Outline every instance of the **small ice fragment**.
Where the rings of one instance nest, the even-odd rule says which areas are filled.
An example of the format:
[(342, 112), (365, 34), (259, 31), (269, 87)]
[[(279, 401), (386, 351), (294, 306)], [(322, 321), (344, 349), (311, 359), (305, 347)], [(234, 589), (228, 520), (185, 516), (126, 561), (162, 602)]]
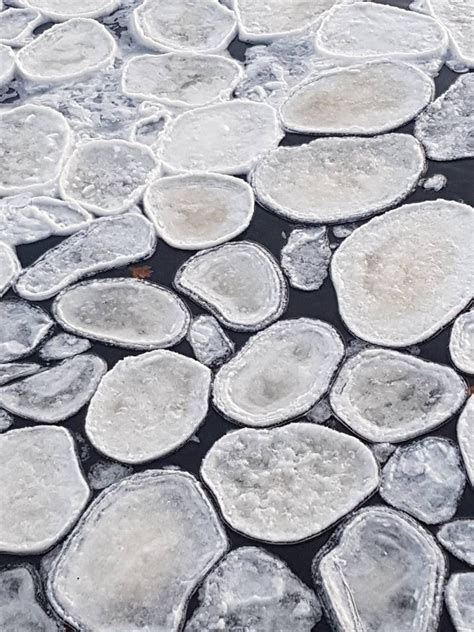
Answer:
[(42, 359), (49, 362), (50, 361), (62, 360), (82, 353), (91, 348), (91, 343), (86, 339), (77, 337), (63, 332), (56, 335), (47, 341), (40, 350), (39, 354)]
[(313, 592), (278, 558), (257, 547), (242, 547), (228, 553), (208, 575), (199, 591), (199, 605), (186, 625), (185, 632), (208, 632), (212, 630), (233, 631), (242, 630), (290, 632), (294, 630), (301, 632), (310, 632), (321, 617), (321, 608)]
[(133, 474), (133, 469), (129, 466), (114, 462), (102, 460), (93, 464), (89, 470), (87, 477), (90, 488), (94, 490), (101, 490), (113, 484), (118, 482), (129, 475)]
[(332, 415), (332, 410), (328, 402), (327, 398), (323, 398), (314, 404), (310, 410), (305, 415), (308, 420), (314, 423), (321, 424), (327, 424), (330, 419)]
[(0, 87), (1, 87), (7, 84), (13, 79), (15, 72), (15, 56), (12, 49), (8, 46), (0, 44)]
[(461, 315), (455, 320), (451, 331), (449, 347), (451, 358), (455, 366), (461, 371), (470, 374), (474, 374), (474, 309)]
[(160, 140), (161, 136), (170, 124), (171, 120), (171, 116), (165, 111), (158, 111), (158, 113), (140, 119), (133, 125), (130, 137), (133, 142), (140, 143), (149, 147), (155, 149)]
[(378, 443), (371, 446), (372, 451), (379, 464), (381, 465), (385, 464), (388, 459), (393, 453), (396, 449), (396, 445), (389, 443)]
[(169, 289), (153, 283), (137, 279), (121, 278), (111, 278), (86, 281), (66, 289), (57, 297), (53, 304), (53, 315), (63, 328), (75, 334), (125, 348), (147, 350), (174, 346), (185, 336), (190, 320), (189, 310), (181, 299)]
[(71, 434), (65, 428), (40, 426), (9, 431), (0, 436), (0, 481), (2, 492), (2, 510), (0, 514), (0, 551), (11, 554), (21, 555), (42, 553), (59, 541), (69, 530), (79, 517), (89, 498), (90, 492), (81, 470), (75, 451), (75, 447)]
[(21, 267), (19, 261), (13, 248), (11, 248), (7, 243), (0, 242), (0, 298), (8, 291), (19, 275)]
[(102, 380), (89, 405), (85, 426), (88, 437), (95, 448), (110, 458), (129, 464), (143, 463), (163, 456), (179, 448), (195, 433), (207, 414), (211, 374), (208, 368), (194, 360), (173, 352), (160, 350), (124, 358), (115, 365)]
[(457, 446), (448, 439), (436, 437), (428, 437), (398, 448), (383, 468), (381, 485), (379, 492), (385, 502), (408, 513), (426, 524), (438, 524), (452, 519), (455, 514), (465, 486), (466, 479)]
[(10, 414), (6, 411), (2, 409), (0, 409), (0, 433), (2, 433), (9, 429), (12, 425), (14, 421), (14, 420), (11, 414)]
[(23, 0), (27, 6), (38, 9), (45, 16), (55, 21), (65, 21), (75, 17), (90, 18), (99, 18), (110, 14), (118, 8), (121, 4), (120, 0), (81, 0), (79, 4), (76, 0)]
[(31, 38), (33, 31), (43, 20), (39, 12), (31, 9), (15, 8), (9, 8), (0, 13), (0, 44), (12, 46), (22, 46)]
[(439, 191), (445, 187), (447, 183), (447, 177), (442, 174), (436, 174), (423, 180), (422, 181), (422, 185), (424, 189), (429, 190)]
[(52, 320), (42, 309), (25, 301), (3, 299), (0, 303), (0, 362), (3, 363), (31, 354), (45, 337), (53, 325)]
[(38, 372), (42, 369), (42, 366), (36, 363), (20, 363), (8, 363), (0, 364), (0, 386), (19, 378), (28, 376)]
[(443, 546), (454, 556), (472, 566), (474, 566), (474, 519), (459, 519), (446, 524), (441, 527), (437, 533), (437, 537)]
[(131, 23), (132, 30), (138, 42), (143, 45), (161, 52), (182, 51), (205, 53), (212, 53), (225, 49), (236, 34), (237, 26), (234, 13), (215, 0), (201, 0), (197, 3), (193, 0), (175, 0), (171, 3), (167, 0), (146, 0), (133, 11)]
[(280, 268), (270, 252), (255, 242), (241, 241), (222, 245), (198, 253), (190, 258), (178, 269), (174, 281), (174, 286), (209, 311), (228, 328), (239, 331), (255, 331), (265, 327), (279, 318), (286, 308), (288, 300), (286, 283)]
[(234, 344), (222, 329), (217, 321), (213, 316), (206, 315), (202, 315), (197, 317), (192, 321), (188, 332), (187, 339), (193, 350), (195, 356), (198, 361), (205, 365), (213, 368), (219, 366), (230, 358), (234, 351)]
[(474, 395), (471, 395), (459, 418), (457, 426), (457, 436), (459, 445), (466, 471), (467, 471), (471, 486), (474, 486)]
[(23, 271), (16, 284), (16, 290), (19, 295), (30, 300), (44, 300), (52, 297), (61, 290), (84, 277), (116, 267), (120, 267), (147, 257), (155, 251), (156, 237), (152, 224), (141, 215), (129, 213), (117, 217), (101, 218), (89, 224), (87, 228), (72, 235), (46, 253)]
[(317, 224), (328, 223), (339, 223), (370, 216), (400, 202), (413, 190), (425, 168), (425, 160), (422, 148), (416, 139), (406, 134), (389, 134), (370, 138), (355, 137), (339, 138), (335, 137), (321, 138), (300, 146), (283, 146), (267, 153), (254, 169), (250, 177), (257, 200), (268, 209), (292, 221)]
[(427, 0), (425, 5), (429, 13), (445, 27), (450, 37), (450, 53), (455, 59), (457, 63), (469, 67), (465, 69), (474, 68), (473, 32), (474, 14), (474, 4), (460, 0)]
[(187, 601), (205, 575), (225, 552), (228, 545), (225, 533), (211, 504), (205, 495), (201, 486), (192, 475), (180, 471), (150, 470), (126, 478), (103, 491), (90, 507), (67, 541), (51, 571), (48, 584), (48, 596), (53, 606), (63, 618), (77, 629), (100, 630), (162, 630), (168, 632), (178, 632), (182, 627)]
[(31, 198), (31, 204), (42, 213), (44, 213), (55, 226), (54, 231), (54, 235), (70, 235), (79, 230), (85, 227), (92, 221), (93, 217), (90, 213), (74, 202), (69, 202), (45, 196)]
[(445, 595), (446, 605), (457, 632), (471, 632), (474, 628), (474, 572), (469, 573), (454, 573), (450, 578), (446, 586)]
[(350, 235), (351, 235), (354, 230), (359, 226), (355, 223), (349, 223), (345, 224), (336, 225), (332, 226), (332, 232), (335, 238), (340, 239), (344, 239)]
[(115, 56), (116, 48), (115, 39), (107, 29), (95, 20), (84, 18), (72, 18), (63, 23), (53, 26), (34, 39), (31, 43), (19, 50), (16, 59), (18, 70), (26, 79), (39, 83), (59, 83), (72, 79), (79, 79), (110, 64)]
[(433, 335), (462, 311), (471, 300), (474, 281), (474, 250), (471, 245), (474, 232), (474, 209), (467, 205), (445, 200), (436, 200), (405, 205), (373, 219), (354, 231), (351, 236), (344, 240), (332, 257), (331, 275), (335, 288), (341, 315), (350, 330), (357, 336), (374, 344), (385, 346), (403, 347), (418, 343)]
[(328, 274), (329, 263), (332, 254), (327, 236), (326, 227), (316, 228), (299, 228), (292, 230), (287, 243), (281, 250), (281, 265), (289, 280), (291, 286), (297, 289), (308, 291), (316, 290), (321, 286)]
[(175, 248), (195, 250), (216, 246), (241, 234), (249, 225), (254, 212), (254, 197), (251, 187), (243, 180), (226, 175), (201, 173), (153, 179), (147, 188), (144, 197), (145, 213), (154, 224), (159, 237)]
[(347, 514), (369, 497), (379, 485), (379, 469), (371, 450), (355, 438), (320, 425), (300, 422), (273, 429), (241, 429), (224, 435), (211, 448), (202, 462), (201, 477), (214, 494), (224, 518), (232, 528), (248, 537), (279, 544), (297, 542), (316, 536)]

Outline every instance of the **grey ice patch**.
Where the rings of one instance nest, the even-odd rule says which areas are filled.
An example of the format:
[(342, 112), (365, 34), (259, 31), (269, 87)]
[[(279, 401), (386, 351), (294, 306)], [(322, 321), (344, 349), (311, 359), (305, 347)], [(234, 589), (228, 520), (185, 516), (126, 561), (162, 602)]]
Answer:
[(306, 418), (310, 421), (314, 423), (321, 424), (327, 424), (330, 419), (332, 415), (332, 410), (326, 398), (323, 398), (314, 404), (306, 414)]
[(327, 236), (327, 231), (325, 227), (316, 228), (296, 228), (291, 232), (287, 242), (281, 252), (281, 265), (289, 280), (291, 286), (297, 289), (308, 291), (317, 290), (323, 283), (328, 274), (329, 263), (332, 254)]
[(474, 628), (474, 572), (469, 573), (456, 573), (451, 576), (447, 584), (445, 594), (445, 599), (448, 610), (457, 632), (471, 632)]
[(461, 315), (455, 320), (451, 332), (449, 346), (451, 358), (455, 366), (461, 371), (470, 374), (474, 374), (474, 309)]
[(203, 364), (210, 367), (217, 367), (230, 358), (234, 351), (234, 344), (222, 329), (217, 321), (213, 316), (207, 315), (202, 315), (197, 317), (192, 321), (188, 332), (187, 339), (193, 350), (196, 359)]
[(50, 361), (62, 360), (82, 353), (91, 348), (91, 344), (88, 340), (69, 334), (61, 332), (50, 339), (44, 344), (39, 353), (40, 357), (44, 360), (49, 362)]
[(0, 298), (8, 291), (19, 275), (21, 267), (19, 261), (13, 248), (11, 248), (7, 243), (0, 242)]
[(383, 465), (393, 453), (396, 449), (396, 445), (389, 443), (378, 443), (371, 446), (372, 451), (379, 464)]
[(87, 475), (87, 479), (90, 487), (94, 490), (102, 490), (109, 486), (118, 482), (124, 478), (133, 474), (133, 469), (130, 467), (116, 462), (101, 460), (103, 461), (98, 461), (91, 466)]
[(454, 556), (472, 566), (474, 566), (474, 519), (457, 519), (442, 526), (437, 533), (437, 537), (441, 544)]
[(51, 318), (40, 308), (25, 301), (3, 299), (0, 303), (0, 363), (6, 363), (32, 353), (45, 337), (53, 325)]
[(12, 415), (6, 411), (2, 409), (0, 409), (0, 433), (2, 433), (9, 429), (13, 424), (14, 420)]
[(474, 486), (474, 396), (471, 395), (459, 418), (457, 426), (457, 436), (466, 471), (467, 471), (471, 486)]

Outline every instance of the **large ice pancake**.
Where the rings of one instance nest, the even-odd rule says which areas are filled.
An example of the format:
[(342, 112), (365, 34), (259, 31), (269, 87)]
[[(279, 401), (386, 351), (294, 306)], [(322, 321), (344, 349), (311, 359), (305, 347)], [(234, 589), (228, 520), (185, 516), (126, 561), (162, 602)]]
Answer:
[(241, 241), (222, 245), (212, 249), (203, 251), (188, 259), (177, 271), (174, 282), (176, 288), (213, 313), (225, 326), (238, 331), (255, 331), (263, 328), (281, 316), (288, 304), (287, 287), (282, 272), (271, 254), (264, 248), (255, 242)]
[(124, 358), (103, 378), (95, 395), (90, 403), (86, 418), (86, 432), (91, 442), (99, 451), (116, 460), (128, 463), (142, 463), (161, 457), (178, 448), (190, 438), (207, 415), (211, 373), (208, 368), (194, 360), (173, 352), (159, 350)]
[(40, 308), (23, 301), (3, 299), (0, 303), (0, 363), (9, 362), (32, 353), (45, 337), (53, 325), (51, 318)]
[(280, 108), (280, 114), (284, 128), (292, 132), (307, 134), (342, 134), (369, 135), (389, 131), (407, 123), (429, 104), (434, 95), (434, 82), (430, 77), (416, 67), (397, 61), (380, 60), (366, 62), (362, 64), (339, 67), (323, 72), (313, 79), (306, 79), (292, 91)]
[(201, 476), (216, 498), (224, 518), (233, 529), (247, 536), (265, 541), (283, 544), (305, 540), (322, 532), (363, 502), (376, 490), (379, 480), (378, 465), (370, 449), (354, 437), (311, 423), (298, 422), (274, 429), (241, 429), (226, 434), (213, 445), (202, 462)]
[(452, 555), (474, 567), (474, 519), (470, 519), (458, 519), (443, 525), (436, 534), (439, 541)]
[(90, 492), (79, 465), (72, 436), (65, 428), (40, 426), (10, 431), (0, 436), (0, 481), (2, 492), (2, 510), (0, 514), (0, 551), (12, 554), (37, 554), (45, 551), (61, 539), (78, 519), (88, 500)]
[(21, 417), (44, 423), (56, 423), (70, 418), (89, 402), (106, 370), (107, 366), (103, 359), (93, 354), (83, 354), (68, 359), (57, 365), (0, 388), (0, 406)]
[(199, 606), (185, 627), (185, 632), (209, 632), (214, 629), (229, 632), (252, 630), (260, 632), (310, 632), (321, 617), (321, 609), (313, 592), (278, 558), (257, 547), (242, 547), (230, 552), (211, 572), (206, 578), (199, 592)]
[(8, 291), (19, 275), (21, 267), (18, 259), (16, 255), (15, 250), (5, 243), (0, 242), (0, 298)]
[(180, 629), (187, 602), (197, 585), (227, 549), (227, 539), (214, 510), (193, 475), (178, 471), (150, 470), (130, 477), (106, 489), (89, 508), (62, 549), (50, 572), (48, 587), (48, 594), (54, 607), (65, 620), (77, 628), (98, 632), (157, 631), (176, 632)]
[(344, 222), (372, 215), (394, 205), (404, 199), (416, 185), (425, 167), (425, 159), (420, 143), (407, 134), (389, 134), (372, 138), (349, 137), (345, 138), (330, 137), (318, 139), (301, 146), (280, 147), (266, 154), (253, 171), (250, 178), (258, 201), (270, 210), (293, 221), (318, 224)]
[(451, 358), (454, 364), (460, 371), (474, 375), (474, 309), (460, 315), (455, 321), (452, 328), (450, 338), (449, 347)]
[(235, 237), (244, 231), (250, 223), (254, 212), (254, 197), (250, 186), (243, 180), (229, 176), (214, 174), (199, 173), (153, 179), (147, 188), (144, 197), (145, 213), (154, 224), (159, 236), (170, 245), (176, 248), (195, 250), (216, 246)]
[(245, 174), (251, 169), (263, 154), (277, 146), (283, 135), (279, 125), (275, 109), (267, 104), (235, 99), (231, 102), (208, 106), (189, 111), (177, 117), (165, 133), (160, 153), (165, 168), (172, 173), (187, 171), (209, 171), (227, 174)]
[(22, 0), (26, 5), (39, 10), (45, 16), (55, 21), (64, 21), (75, 17), (90, 18), (98, 18), (110, 14), (121, 5), (120, 0), (81, 0), (79, 4), (76, 0)]
[(15, 56), (12, 49), (8, 46), (0, 44), (0, 87), (9, 83), (13, 79), (15, 72)]
[(357, 336), (375, 344), (397, 347), (403, 347), (423, 341), (433, 335), (462, 311), (472, 298), (474, 285), (474, 250), (471, 245), (474, 232), (474, 209), (464, 204), (445, 200), (436, 200), (402, 206), (370, 221), (354, 231), (340, 246), (332, 258), (331, 275), (336, 291), (341, 315), (350, 330)]
[(60, 173), (70, 142), (70, 130), (66, 119), (58, 112), (48, 107), (33, 105), (24, 105), (13, 109), (0, 116), (0, 154), (3, 158), (0, 176), (0, 196), (4, 196), (27, 191), (39, 192), (44, 187), (53, 185)]
[(213, 403), (224, 416), (240, 424), (261, 427), (274, 425), (306, 413), (327, 390), (331, 380), (344, 354), (344, 347), (338, 332), (330, 325), (322, 321), (306, 318), (279, 321), (251, 338), (246, 345), (227, 363), (217, 372), (213, 387)]
[(87, 276), (113, 268), (122, 266), (149, 256), (154, 252), (156, 244), (156, 235), (151, 223), (139, 214), (127, 214), (118, 217), (102, 218), (93, 222), (85, 229), (72, 235), (57, 246), (49, 250), (45, 254), (24, 270), (16, 284), (16, 290), (19, 295), (30, 300), (44, 300), (50, 298), (69, 285)]
[(64, 290), (53, 302), (53, 315), (65, 329), (73, 333), (125, 348), (146, 350), (170, 347), (178, 343), (185, 335), (189, 325), (190, 317), (189, 311), (184, 303), (176, 294), (164, 287), (153, 283), (137, 279), (121, 278), (87, 280)]
[(349, 358), (343, 366), (331, 390), (331, 407), (339, 418), (355, 433), (372, 442), (401, 442), (425, 433), (446, 421), (461, 407), (467, 395), (467, 388), (465, 383), (452, 368), (420, 359), (410, 355), (383, 349), (369, 349)]
[(457, 426), (457, 437), (463, 460), (471, 485), (474, 486), (474, 396), (471, 395), (459, 418)]
[(61, 24), (56, 25), (47, 30), (18, 52), (16, 60), (19, 72), (28, 80), (40, 83), (59, 83), (67, 80), (81, 78), (110, 64), (116, 54), (116, 43), (110, 32), (95, 20), (84, 18), (73, 18)]
[(337, 632), (424, 632), (434, 632), (438, 629), (446, 567), (445, 558), (431, 535), (407, 516), (381, 506), (360, 510), (328, 545), (322, 556), (317, 555), (313, 563), (313, 576), (325, 609), (333, 628)]
[(445, 599), (448, 610), (457, 632), (469, 632), (474, 629), (474, 572), (469, 573), (454, 573), (450, 578), (447, 584), (445, 594)]
[[(32, 38), (32, 34), (35, 28), (44, 20), (38, 11), (26, 8), (9, 8), (0, 12), (0, 44), (4, 44), (8, 46), (22, 46)], [(0, 66), (3, 70), (1, 63)]]
[(234, 13), (216, 0), (200, 0), (199, 4), (192, 0), (175, 0), (171, 3), (166, 0), (146, 0), (134, 10), (132, 17), (132, 29), (138, 42), (148, 47), (162, 52), (177, 51), (191, 51), (205, 53), (212, 53), (225, 49), (236, 34), (237, 26)]
[(441, 22), (448, 32), (450, 39), (450, 53), (457, 61), (469, 67), (474, 67), (473, 27), (474, 19), (474, 5), (470, 2), (466, 2), (463, 0), (426, 0), (426, 7), (433, 17)]

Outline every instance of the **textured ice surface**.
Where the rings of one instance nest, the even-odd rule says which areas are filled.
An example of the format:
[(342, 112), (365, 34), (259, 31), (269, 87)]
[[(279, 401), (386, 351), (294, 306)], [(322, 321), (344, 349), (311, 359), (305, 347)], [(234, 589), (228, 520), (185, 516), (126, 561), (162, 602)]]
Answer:
[(459, 316), (454, 322), (451, 332), (449, 348), (452, 361), (459, 370), (470, 374), (474, 374), (474, 309)]
[(157, 165), (152, 151), (142, 144), (119, 140), (96, 140), (79, 146), (68, 161), (61, 175), (60, 182), (61, 195), (64, 199), (76, 202), (97, 215), (110, 215), (124, 212), (140, 200), (149, 177)]
[(185, 632), (208, 632), (212, 630), (224, 630), (228, 632), (237, 632), (245, 630), (263, 632), (310, 632), (321, 617), (321, 608), (313, 592), (278, 558), (257, 547), (242, 547), (230, 552), (212, 571), (206, 578), (199, 592), (199, 605), (185, 628)]
[(344, 353), (343, 343), (336, 330), (325, 322), (307, 318), (299, 318), (276, 323), (250, 338), (246, 345), (227, 363), (217, 373), (213, 387), (213, 402), (225, 417), (244, 425), (255, 426), (270, 426), (306, 413), (327, 390), (331, 379)]
[(323, 424), (329, 424), (329, 421), (332, 415), (332, 411), (329, 405), (327, 398), (324, 398), (315, 403), (306, 414), (306, 419), (314, 423)]
[(474, 251), (472, 247), (472, 236), (474, 232), (474, 210), (469, 206), (452, 201), (436, 200), (406, 205), (373, 219), (354, 231), (339, 247), (331, 260), (331, 275), (336, 291), (341, 315), (350, 330), (357, 336), (375, 344), (398, 347), (408, 346), (429, 338), (461, 312), (471, 299), (474, 285)]
[(13, 78), (15, 70), (15, 55), (10, 47), (2, 44), (0, 44), (0, 87), (4, 85), (9, 83)]
[(397, 446), (390, 443), (378, 443), (371, 446), (373, 453), (379, 464), (383, 465), (393, 453)]
[(474, 157), (474, 141), (473, 137), (474, 115), (472, 108), (472, 103), (474, 99), (474, 74), (469, 73), (460, 77), (439, 97), (422, 112), (417, 119), (414, 129), (414, 134), (423, 144), (428, 157), (433, 160), (443, 161)]
[(53, 305), (54, 316), (64, 328), (76, 334), (126, 348), (147, 349), (168, 347), (178, 343), (185, 336), (190, 320), (189, 310), (178, 296), (166, 288), (143, 280), (123, 278), (111, 278), (86, 281), (66, 289), (57, 297)]
[(65, 118), (58, 112), (48, 107), (33, 105), (23, 105), (0, 115), (0, 154), (2, 158), (2, 168), (0, 174), (0, 195), (6, 195), (28, 191), (41, 191), (42, 187), (52, 185), (59, 176), (70, 140), (70, 130)]
[(86, 419), (86, 432), (92, 444), (102, 453), (116, 460), (128, 463), (141, 463), (161, 457), (178, 448), (192, 436), (207, 415), (211, 373), (208, 368), (194, 360), (173, 352), (160, 350), (124, 358), (105, 376), (90, 403)]
[(230, 102), (207, 106), (186, 112), (175, 119), (169, 129), (165, 131), (161, 155), (165, 168), (172, 172), (200, 170), (234, 174), (246, 174), (265, 152), (277, 146), (283, 134), (279, 126), (275, 109), (270, 105), (235, 99)]
[(290, 131), (307, 134), (374, 134), (392, 130), (408, 122), (427, 106), (434, 94), (434, 82), (430, 77), (417, 68), (401, 62), (381, 60), (345, 67), (339, 67), (323, 72), (313, 79), (304, 81), (293, 90), (280, 109), (283, 126)]
[(456, 573), (451, 576), (447, 584), (445, 592), (445, 599), (448, 610), (457, 632), (471, 632), (474, 628), (474, 572), (469, 573)]
[(66, 236), (71, 234), (85, 227), (94, 219), (90, 213), (74, 202), (67, 202), (46, 196), (40, 196), (31, 198), (31, 205), (35, 207), (41, 213), (46, 215), (48, 219), (53, 225), (53, 231), (55, 235)]
[(53, 324), (49, 316), (41, 308), (29, 304), (25, 301), (3, 299), (0, 303), (0, 363), (8, 362), (32, 353), (49, 331)]
[(467, 471), (471, 485), (474, 486), (474, 396), (471, 395), (459, 418), (457, 426), (457, 436), (466, 471)]
[(158, 110), (158, 112), (140, 119), (133, 125), (130, 136), (131, 140), (148, 146), (154, 150), (158, 147), (159, 141), (165, 129), (170, 125), (171, 117), (165, 110)]
[(442, 526), (437, 533), (437, 537), (443, 546), (454, 556), (472, 566), (474, 566), (474, 519), (455, 520)]
[(31, 567), (23, 566), (18, 566), (0, 570), (0, 627), (3, 632), (60, 632), (57, 624), (44, 610), (38, 601), (36, 596), (38, 578)]
[(439, 22), (431, 17), (390, 6), (367, 2), (337, 4), (324, 18), (316, 36), (316, 47), (322, 54), (353, 58), (391, 58), (414, 62), (422, 60), (441, 58), (446, 52), (448, 41), (447, 33)]
[(154, 252), (156, 241), (156, 235), (150, 222), (140, 215), (131, 213), (117, 217), (102, 218), (93, 222), (85, 229), (72, 235), (57, 246), (49, 250), (24, 271), (16, 285), (16, 290), (20, 296), (33, 300), (44, 300), (53, 296), (66, 287), (86, 276), (117, 267), (145, 258)]
[(0, 44), (15, 46), (21, 46), (28, 42), (32, 35), (33, 31), (43, 20), (39, 12), (31, 9), (13, 8), (9, 8), (0, 13)]
[(12, 430), (0, 436), (0, 479), (2, 491), (2, 510), (0, 514), (0, 551), (12, 554), (37, 554), (45, 551), (61, 539), (76, 521), (88, 501), (90, 492), (79, 465), (72, 436), (65, 428), (42, 426)]
[(24, 0), (26, 5), (40, 10), (42, 14), (55, 21), (59, 21), (68, 20), (73, 17), (94, 18), (104, 16), (113, 12), (121, 4), (120, 0), (81, 0), (79, 4), (76, 0)]
[(379, 493), (387, 503), (412, 515), (423, 522), (433, 524), (444, 522), (453, 518), (465, 486), (465, 476), (457, 446), (448, 439), (437, 437), (428, 437), (397, 449), (383, 468), (382, 479)]
[(80, 354), (90, 349), (91, 343), (87, 340), (83, 338), (79, 338), (73, 335), (66, 333), (59, 333), (50, 339), (44, 344), (39, 353), (42, 359), (46, 361), (60, 360)]
[(252, 190), (246, 182), (240, 179), (225, 175), (200, 173), (154, 179), (147, 188), (144, 197), (145, 213), (154, 224), (159, 236), (170, 245), (176, 248), (196, 250), (216, 246), (237, 236), (247, 228), (252, 218), (254, 210), (254, 198)]
[(16, 59), (19, 72), (27, 79), (39, 83), (58, 83), (71, 79), (78, 79), (110, 64), (114, 57), (116, 50), (115, 40), (107, 29), (95, 20), (82, 18), (72, 18), (47, 30), (18, 52)]
[(455, 57), (457, 61), (470, 67), (474, 67), (473, 31), (474, 15), (474, 4), (460, 0), (426, 0), (426, 6), (428, 10), (434, 18), (439, 20), (447, 30), (450, 37), (450, 54)]
[(322, 532), (360, 504), (377, 489), (379, 478), (378, 466), (369, 448), (353, 437), (316, 424), (300, 422), (273, 429), (242, 429), (226, 434), (213, 445), (202, 462), (201, 472), (203, 479), (215, 496), (225, 519), (232, 528), (250, 537), (270, 542), (287, 543), (304, 540)]
[(433, 537), (413, 520), (403, 514), (379, 506), (360, 510), (341, 531), (338, 538), (330, 541), (329, 549), (322, 557), (317, 556), (313, 563), (313, 575), (334, 630), (342, 632), (436, 632), (440, 615), (446, 566), (444, 557)]
[(15, 252), (9, 245), (0, 241), (0, 297), (2, 297), (16, 280), (20, 272), (20, 264)]
[(206, 315), (202, 315), (195, 318), (191, 323), (187, 337), (188, 341), (192, 348), (196, 359), (203, 364), (210, 367), (215, 367), (228, 360), (234, 350), (234, 344), (224, 332), (217, 321), (213, 316)]
[(2, 241), (6, 244), (13, 246), (35, 242), (47, 238), (55, 232), (55, 226), (48, 216), (30, 203), (30, 197), (23, 195), (15, 195), (0, 198), (0, 233)]
[(162, 55), (144, 55), (131, 58), (124, 67), (122, 85), (125, 93), (140, 99), (150, 99), (171, 107), (193, 107), (206, 105), (215, 101), (228, 99), (241, 77), (242, 71), (240, 64), (231, 58), (215, 55), (208, 55), (189, 53), (171, 53)]
[(321, 138), (301, 146), (281, 147), (268, 153), (256, 166), (251, 175), (251, 182), (258, 201), (270, 210), (291, 220), (309, 223), (343, 222), (372, 215), (397, 203), (407, 196), (416, 185), (425, 167), (424, 155), (420, 144), (412, 137), (406, 134), (389, 134), (371, 138), (348, 137), (344, 138)]
[(422, 185), (424, 189), (429, 190), (439, 191), (445, 187), (447, 183), (447, 179), (445, 175), (441, 174), (436, 174), (427, 178), (422, 181)]
[(8, 413), (7, 411), (0, 409), (0, 433), (4, 432), (10, 428), (13, 425), (14, 421), (13, 416)]
[(133, 473), (133, 469), (130, 467), (122, 464), (109, 461), (96, 461), (91, 467), (87, 475), (89, 486), (95, 490), (101, 490), (119, 481)]
[(0, 364), (0, 386), (19, 378), (28, 376), (38, 372), (42, 367), (38, 363), (24, 362), (20, 362), (16, 363), (8, 363)]
[(462, 406), (467, 394), (466, 384), (452, 368), (391, 350), (381, 349), (369, 349), (355, 355), (345, 362), (331, 390), (331, 406), (338, 417), (357, 434), (372, 442), (401, 442), (425, 433), (446, 421)]
[(286, 308), (288, 300), (286, 283), (279, 267), (270, 252), (255, 242), (242, 241), (222, 245), (199, 253), (188, 259), (177, 271), (174, 282), (176, 288), (213, 313), (225, 326), (238, 331), (255, 331), (264, 327), (279, 318)]
[(107, 368), (106, 362), (99, 357), (91, 354), (82, 354), (66, 360), (55, 366), (0, 388), (0, 406), (21, 417), (44, 423), (55, 423), (68, 419), (80, 410), (90, 400)]
[(289, 280), (291, 286), (298, 289), (307, 291), (316, 290), (321, 286), (328, 274), (329, 263), (332, 254), (327, 236), (327, 232), (325, 227), (317, 228), (299, 228), (292, 230), (288, 240), (281, 252), (281, 265)]
[(162, 630), (168, 632), (176, 632), (180, 629), (187, 601), (197, 585), (227, 549), (227, 539), (214, 510), (193, 475), (178, 471), (150, 470), (130, 477), (106, 489), (90, 507), (62, 549), (49, 577), (48, 593), (55, 609), (70, 623), (79, 629), (98, 630)]
[(200, 0), (199, 4), (192, 0), (175, 0), (171, 3), (167, 0), (146, 0), (133, 12), (132, 23), (133, 31), (139, 43), (161, 52), (178, 51), (191, 51), (205, 53), (210, 53), (225, 49), (236, 34), (237, 27), (234, 13), (215, 0)]

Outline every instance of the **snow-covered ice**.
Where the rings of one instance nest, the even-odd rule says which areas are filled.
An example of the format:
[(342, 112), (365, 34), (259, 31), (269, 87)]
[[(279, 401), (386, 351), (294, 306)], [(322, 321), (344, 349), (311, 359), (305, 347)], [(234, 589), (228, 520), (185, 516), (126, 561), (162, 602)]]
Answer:
[(65, 21), (75, 17), (90, 18), (97, 18), (105, 16), (116, 10), (121, 4), (120, 0), (81, 0), (79, 4), (76, 0), (23, 0), (25, 5), (39, 10), (46, 17), (56, 21)]
[(29, 9), (19, 8), (10, 8), (0, 12), (0, 44), (17, 47), (26, 44), (32, 38), (32, 34), (35, 28), (44, 20), (38, 11)]
[(451, 332), (449, 346), (451, 358), (454, 364), (460, 371), (474, 375), (474, 309), (461, 315), (455, 320)]
[(436, 535), (441, 544), (454, 556), (472, 566), (474, 566), (474, 519), (460, 519), (444, 524), (438, 531)]
[(474, 395), (471, 395), (466, 404), (459, 418), (457, 425), (457, 436), (459, 445), (463, 460), (471, 485), (474, 486)]
[(16, 363), (6, 363), (0, 364), (0, 386), (19, 378), (28, 376), (38, 372), (42, 369), (40, 364), (29, 362), (20, 362)]
[(86, 227), (92, 220), (93, 216), (78, 204), (72, 201), (65, 201), (45, 196), (31, 197), (30, 204), (41, 213), (46, 215), (53, 226), (53, 234), (60, 236), (68, 236), (81, 229)]
[(20, 272), (20, 264), (14, 249), (7, 244), (0, 241), (0, 298), (9, 290), (11, 286), (16, 280)]
[(290, 285), (297, 289), (308, 291), (316, 290), (321, 286), (328, 274), (329, 262), (332, 255), (325, 226), (317, 228), (297, 228), (291, 231), (288, 241), (281, 250), (281, 263), (283, 270), (289, 279)]
[(15, 56), (12, 49), (10, 47), (0, 43), (0, 87), (1, 87), (7, 84), (13, 79), (15, 72)]
[(433, 17), (441, 22), (448, 32), (450, 39), (450, 52), (457, 62), (472, 68), (474, 67), (473, 32), (474, 14), (474, 4), (460, 0), (425, 0), (427, 10)]
[(447, 177), (442, 174), (435, 174), (421, 181), (422, 185), (425, 190), (429, 190), (440, 191), (446, 186), (447, 182)]
[(45, 337), (53, 325), (51, 318), (40, 308), (25, 301), (3, 299), (0, 303), (0, 362), (4, 363), (31, 354)]
[(474, 572), (469, 573), (454, 573), (450, 578), (447, 584), (445, 592), (445, 599), (448, 610), (457, 632), (471, 632), (474, 628)]
[(82, 353), (90, 349), (91, 343), (86, 339), (77, 337), (67, 333), (61, 332), (49, 339), (42, 347), (39, 352), (40, 357), (44, 360), (49, 362), (50, 361), (62, 360)]
[(192, 348), (196, 359), (203, 364), (210, 367), (217, 367), (230, 358), (234, 351), (234, 344), (221, 328), (218, 322), (213, 316), (207, 315), (201, 315), (192, 320), (187, 336), (188, 341)]

